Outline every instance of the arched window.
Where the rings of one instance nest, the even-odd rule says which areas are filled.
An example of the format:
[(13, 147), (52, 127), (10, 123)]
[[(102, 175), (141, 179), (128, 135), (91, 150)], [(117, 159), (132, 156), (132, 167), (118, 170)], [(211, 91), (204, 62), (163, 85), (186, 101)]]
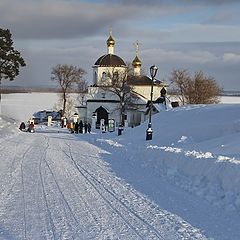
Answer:
[(102, 74), (102, 78), (103, 80), (106, 79), (107, 75), (106, 72), (103, 72)]
[(94, 84), (97, 84), (97, 72), (95, 72), (94, 75)]
[(113, 73), (113, 82), (114, 84), (117, 80), (118, 82), (119, 73), (117, 71)]

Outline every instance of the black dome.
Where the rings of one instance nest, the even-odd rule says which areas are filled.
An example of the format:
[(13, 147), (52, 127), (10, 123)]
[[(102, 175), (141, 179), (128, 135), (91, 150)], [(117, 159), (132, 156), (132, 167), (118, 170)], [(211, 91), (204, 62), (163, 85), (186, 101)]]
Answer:
[(119, 56), (112, 54), (107, 54), (102, 56), (95, 62), (94, 66), (95, 65), (103, 67), (123, 67), (123, 66), (125, 67), (126, 65), (122, 58), (119, 57)]

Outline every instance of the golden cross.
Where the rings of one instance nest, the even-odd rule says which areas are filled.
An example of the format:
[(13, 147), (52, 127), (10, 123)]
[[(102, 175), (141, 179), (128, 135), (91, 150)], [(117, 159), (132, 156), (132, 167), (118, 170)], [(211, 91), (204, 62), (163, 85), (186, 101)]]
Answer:
[(111, 37), (112, 35), (112, 24), (110, 24), (110, 28), (109, 31)]
[(138, 40), (132, 45), (134, 45), (136, 52), (137, 57), (139, 53), (139, 48), (140, 44)]

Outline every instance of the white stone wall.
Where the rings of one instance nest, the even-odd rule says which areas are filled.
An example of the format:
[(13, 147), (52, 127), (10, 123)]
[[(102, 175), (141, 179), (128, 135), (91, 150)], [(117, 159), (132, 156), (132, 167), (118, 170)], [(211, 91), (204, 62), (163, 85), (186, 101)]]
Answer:
[[(125, 69), (125, 67), (94, 67), (93, 76), (94, 74), (94, 83), (98, 85), (101, 85), (103, 75), (104, 71), (106, 74), (110, 73), (112, 74), (114, 72), (119, 72), (119, 74), (124, 73)], [(107, 80), (106, 80), (110, 85), (111, 81), (110, 79), (109, 79)], [(95, 73), (97, 76), (97, 81), (95, 78)]]
[(119, 100), (120, 99), (116, 96), (117, 95), (111, 92), (107, 91), (106, 91), (103, 89), (99, 87), (89, 87), (88, 90), (88, 99), (102, 100), (107, 99), (115, 100)]

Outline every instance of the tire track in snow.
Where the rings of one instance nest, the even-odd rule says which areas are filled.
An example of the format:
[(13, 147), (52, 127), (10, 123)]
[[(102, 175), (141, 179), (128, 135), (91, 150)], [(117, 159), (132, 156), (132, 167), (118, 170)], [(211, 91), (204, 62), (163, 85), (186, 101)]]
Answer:
[[(141, 205), (145, 204), (150, 207), (150, 211), (155, 210), (156, 210), (156, 206), (149, 204), (149, 201), (141, 196), (139, 193), (132, 189), (128, 187), (126, 187), (124, 183), (120, 181), (114, 181), (114, 186), (109, 185), (109, 183), (108, 179), (103, 178), (102, 177), (100, 182), (97, 177), (98, 176), (96, 176), (88, 171), (82, 167), (80, 167), (86, 171), (87, 171), (90, 176), (96, 181), (96, 183), (103, 187), (105, 191), (106, 191), (116, 199), (120, 204), (126, 208), (128, 213), (130, 212), (137, 218), (150, 228), (153, 232), (158, 235), (159, 239), (164, 239), (164, 238), (157, 228), (153, 226), (146, 220), (146, 216), (142, 217), (134, 210), (131, 207), (126, 205), (131, 203), (127, 201), (127, 204), (124, 203), (125, 197), (123, 200), (115, 195), (118, 193), (115, 193), (114, 189), (119, 189), (123, 189), (129, 193), (126, 194), (131, 194), (134, 198), (133, 197), (134, 201), (136, 199), (141, 200)], [(168, 213), (163, 212), (162, 210), (158, 209), (158, 213), (160, 210), (164, 218), (164, 219), (160, 219), (164, 226), (166, 221), (172, 222), (173, 220), (170, 214)], [(100, 163), (96, 163), (96, 161), (91, 161), (91, 166), (94, 165), (98, 167), (95, 169), (101, 169), (104, 174), (109, 169), (103, 168)], [(90, 157), (99, 160), (99, 159), (100, 158), (95, 155), (83, 154), (81, 154), (81, 156)], [(151, 217), (155, 217), (153, 216), (157, 213), (152, 213)], [(72, 147), (68, 144), (67, 143), (68, 149)], [(85, 164), (90, 164), (87, 160)], [(109, 190), (109, 186), (111, 186), (111, 190)], [(166, 228), (165, 231), (169, 231)], [(71, 153), (73, 153), (72, 150)], [(104, 182), (101, 181), (104, 180)], [(151, 220), (153, 219), (148, 219)], [(161, 227), (163, 230), (162, 226)], [(116, 187), (117, 184), (117, 188)]]
[[(34, 148), (36, 147), (34, 146), (29, 146), (22, 156), (21, 159), (20, 170), (21, 168), (21, 175), (22, 193), (23, 202), (24, 216), (23, 215), (24, 223), (24, 239), (28, 239), (27, 237), (28, 233), (27, 228), (27, 215), (26, 211), (27, 207), (26, 200), (26, 196), (25, 191), (26, 193), (25, 182), (26, 181), (24, 178), (24, 160), (27, 159), (26, 155)], [(55, 228), (48, 203), (46, 197), (46, 191), (43, 182), (43, 178), (41, 170), (42, 162), (42, 161), (46, 156), (46, 151), (48, 147), (48, 140), (47, 142), (47, 148), (46, 146), (41, 155), (39, 163), (39, 170), (38, 168), (40, 179), (41, 185), (43, 192), (43, 197), (46, 207), (49, 219), (50, 219), (51, 230), (51, 234), (54, 240), (59, 238), (56, 238), (55, 229)], [(49, 235), (49, 230), (47, 230), (48, 232)]]
[(31, 149), (31, 146), (29, 146), (24, 153), (22, 157), (20, 168), (21, 170), (21, 179), (22, 191), (23, 207), (23, 214), (24, 228), (23, 233), (24, 239), (27, 239), (27, 228), (26, 211), (26, 204), (25, 191), (24, 174), (23, 163), (24, 165), (24, 160), (27, 154)]
[[(15, 174), (14, 174), (17, 168), (17, 165), (15, 170), (14, 167), (16, 163), (18, 158), (19, 158), (19, 153), (17, 157), (17, 148), (19, 144), (20, 143), (13, 142), (15, 146), (11, 147), (15, 149), (11, 151), (11, 156), (13, 156), (13, 160), (8, 158), (9, 167), (8, 165), (9, 171), (9, 176), (6, 183), (4, 183), (4, 186), (9, 186), (9, 188), (5, 188), (1, 193), (0, 198), (0, 203), (2, 198), (3, 199), (10, 194), (13, 190), (14, 185), (14, 181), (16, 181), (17, 176), (16, 178)], [(6, 150), (6, 146), (3, 144), (6, 142), (2, 143), (4, 141), (0, 142), (0, 143), (2, 146), (2, 148), (0, 150), (1, 153), (3, 153), (2, 149)], [(21, 161), (20, 164), (21, 166)], [(3, 179), (4, 181), (4, 178)]]
[(129, 223), (125, 217), (118, 211), (108, 199), (104, 196), (103, 195), (94, 183), (85, 175), (81, 169), (83, 168), (81, 167), (79, 167), (74, 160), (70, 153), (70, 157), (66, 152), (65, 155), (72, 159), (73, 163), (78, 170), (81, 174), (94, 189), (101, 197), (110, 207), (112, 209), (117, 213), (130, 228), (131, 229), (133, 230), (136, 235), (142, 239), (144, 239), (138, 232), (131, 223)]
[[(169, 236), (171, 236), (171, 239), (188, 239), (192, 237), (192, 228), (182, 219), (160, 208), (156, 205), (145, 198), (136, 191), (129, 186), (124, 182), (120, 181), (116, 178), (113, 179), (114, 181), (111, 180), (106, 172), (111, 169), (101, 161), (94, 161), (99, 159), (98, 155), (89, 154), (85, 154), (81, 150), (81, 154), (79, 156), (79, 151), (71, 151), (72, 155), (76, 155), (77, 159), (81, 161), (81, 166), (84, 166), (85, 170), (89, 169), (88, 171), (98, 182), (100, 186), (104, 186), (108, 190), (109, 190), (118, 201), (122, 203), (134, 213), (135, 213), (139, 216), (154, 229), (159, 233), (161, 239), (170, 239)], [(148, 211), (142, 211), (142, 207), (148, 207)], [(77, 145), (72, 145), (66, 144), (70, 148)], [(127, 195), (131, 197), (126, 199), (123, 195)], [(96, 159), (92, 161), (88, 158), (90, 158)], [(93, 170), (93, 165), (97, 166)], [(100, 168), (102, 172), (98, 172)], [(87, 157), (87, 158), (82, 158), (82, 156)], [(89, 170), (93, 172), (89, 172)], [(78, 157), (81, 156), (81, 158)]]
[[(81, 212), (78, 211), (79, 207), (84, 210), (85, 214), (87, 211), (87, 218), (80, 221), (83, 225), (82, 228), (82, 232), (86, 235), (88, 239), (94, 239), (99, 237), (99, 232), (103, 232), (104, 231), (99, 221), (99, 216), (101, 216), (101, 213), (97, 210), (99, 209), (92, 209), (93, 206), (88, 203), (90, 201), (86, 201), (83, 196), (83, 191), (87, 190), (79, 188), (79, 186), (85, 186), (81, 180), (80, 178), (76, 177), (75, 176), (74, 181), (69, 182), (71, 183), (66, 191), (70, 191), (69, 194), (70, 194), (74, 193), (80, 201), (77, 201), (77, 205), (76, 214), (79, 214), (81, 217)], [(73, 165), (68, 163), (69, 164), (65, 166), (65, 170), (63, 173), (66, 178), (66, 179), (70, 179), (77, 174), (79, 177), (79, 172)], [(60, 144), (56, 145), (55, 145), (54, 149), (51, 150), (62, 153), (65, 155), (64, 151), (61, 145)], [(53, 161), (52, 163), (57, 167), (59, 165), (55, 165), (60, 163), (58, 162)], [(86, 226), (86, 222), (92, 222), (87, 225)], [(89, 226), (91, 226), (90, 231), (88, 231)], [(91, 234), (95, 235), (90, 237), (89, 234)], [(59, 171), (56, 168), (55, 171)], [(74, 196), (72, 196), (73, 198), (74, 200)], [(86, 196), (89, 197), (89, 195)]]
[[(23, 141), (17, 141), (12, 138), (10, 138), (3, 142), (2, 143), (2, 147), (5, 151), (7, 153), (6, 157), (9, 161), (6, 169), (9, 173), (8, 182), (4, 185), (6, 186), (1, 197), (3, 201), (10, 201), (14, 193), (15, 197), (19, 192), (19, 197), (16, 201), (16, 208), (21, 212), (13, 219), (20, 222), (16, 226), (21, 229), (18, 234), (23, 237), (20, 239), (27, 239), (28, 232), (27, 230), (28, 226), (27, 211), (27, 182), (27, 175), (25, 172), (25, 167), (27, 159), (27, 154), (29, 154), (34, 147), (28, 145)], [(17, 190), (13, 190), (18, 186)], [(20, 207), (17, 205), (19, 203)], [(22, 228), (20, 227), (22, 224)]]
[(46, 152), (49, 146), (49, 142), (48, 144), (49, 139), (47, 138), (45, 136), (45, 139), (47, 139), (47, 147), (46, 147), (44, 152), (43, 153), (43, 154), (40, 159), (39, 166), (39, 173), (41, 185), (43, 193), (43, 197), (47, 212), (47, 214), (49, 218), (49, 223), (51, 227), (51, 234), (54, 240), (57, 239), (56, 236), (55, 230), (55, 226), (53, 220), (49, 205), (47, 199), (46, 191), (44, 185), (42, 173), (42, 162), (44, 158), (45, 160), (46, 156)]
[[(97, 209), (95, 209), (96, 213), (93, 210), (91, 205), (83, 198), (81, 189), (79, 189), (79, 184), (80, 186), (82, 185), (82, 181), (81, 183), (80, 179), (75, 179), (74, 183), (73, 181), (71, 187), (73, 187), (74, 188), (70, 190), (74, 190), (78, 195), (79, 201), (80, 199), (79, 204), (82, 203), (83, 203), (83, 205), (82, 209), (88, 210), (87, 211), (88, 214), (94, 222), (96, 227), (98, 228), (98, 232), (101, 232), (102, 230), (101, 225), (100, 227), (98, 217), (100, 214)], [(70, 179), (73, 175), (68, 172), (67, 172)], [(75, 170), (70, 172), (73, 174), (74, 174), (76, 170), (75, 166), (74, 169)], [(93, 226), (92, 225), (91, 230), (93, 230)], [(77, 183), (78, 181), (79, 183), (78, 185)], [(89, 219), (88, 220), (89, 222)]]
[[(54, 190), (57, 189), (59, 193), (61, 198), (61, 202), (62, 202), (64, 206), (63, 210), (65, 217), (66, 224), (67, 224), (69, 229), (72, 230), (69, 232), (72, 232), (73, 229), (68, 220), (69, 217), (66, 210), (67, 209), (70, 214), (72, 219), (73, 219), (76, 224), (78, 229), (80, 228), (81, 231), (83, 231), (80, 227), (80, 225), (74, 213), (65, 197), (63, 192), (60, 187), (52, 170), (46, 158), (47, 152), (47, 151), (49, 148), (49, 138), (46, 137), (47, 141), (47, 146), (41, 159), (41, 165), (39, 169), (40, 174), (41, 178), (41, 183), (44, 195), (44, 202), (45, 200), (47, 210), (50, 217), (50, 221), (52, 230), (54, 237), (54, 239), (58, 239), (58, 237), (56, 237), (56, 227), (54, 223), (54, 218), (53, 218), (47, 198), (46, 189), (45, 191), (44, 182), (41, 171), (42, 163), (44, 162), (55, 184), (56, 188), (54, 188)], [(71, 239), (74, 239), (72, 236)], [(60, 212), (57, 213), (60, 214)]]
[(68, 215), (66, 211), (66, 207), (67, 209), (77, 225), (79, 228), (79, 223), (76, 217), (67, 201), (57, 181), (48, 163), (45, 160), (45, 163), (48, 169), (51, 174), (51, 175), (56, 187), (58, 187), (55, 189), (57, 189), (61, 197), (62, 202), (64, 206), (63, 210), (64, 212), (66, 223), (67, 224), (69, 229), (72, 230), (73, 230), (68, 220), (69, 216), (68, 218)]
[(164, 238), (161, 233), (135, 212), (130, 208), (127, 206), (120, 200), (115, 196), (113, 192), (112, 192), (104, 186), (103, 185), (98, 179), (81, 166), (77, 164), (72, 155), (71, 147), (67, 143), (67, 145), (69, 149), (69, 154), (65, 151), (63, 150), (67, 157), (69, 157), (72, 161), (74, 165), (78, 170), (81, 174), (98, 193), (101, 197), (124, 221), (135, 233), (136, 235), (142, 239), (145, 239), (145, 237), (141, 235), (141, 234), (138, 228), (133, 226), (127, 219), (111, 202), (111, 200), (104, 196), (102, 192), (99, 189), (99, 185), (101, 189), (104, 189), (105, 193), (108, 193), (113, 199), (119, 203), (121, 207), (123, 207), (128, 214), (131, 213), (134, 217), (134, 218), (143, 223), (150, 233), (154, 233), (155, 237), (158, 237), (158, 239), (164, 239)]

